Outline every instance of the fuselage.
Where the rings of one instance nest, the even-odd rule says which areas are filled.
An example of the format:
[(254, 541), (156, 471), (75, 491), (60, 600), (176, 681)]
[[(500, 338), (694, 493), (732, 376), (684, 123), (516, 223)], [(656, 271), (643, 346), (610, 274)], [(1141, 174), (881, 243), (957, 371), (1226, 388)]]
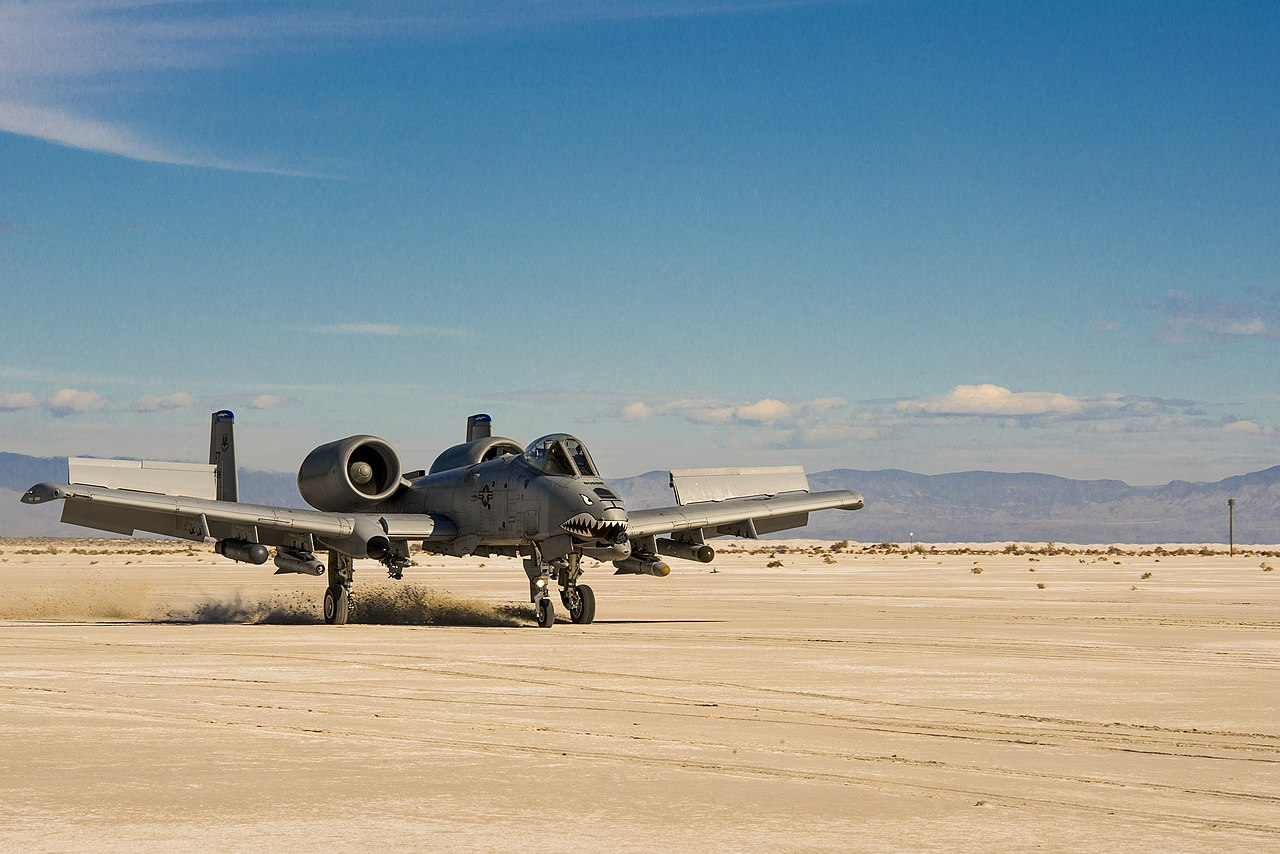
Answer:
[(378, 508), (384, 512), (439, 514), (449, 517), (460, 531), (478, 538), (481, 544), (500, 547), (516, 547), (528, 544), (548, 545), (553, 552), (579, 551), (602, 560), (620, 560), (631, 554), (626, 535), (627, 514), (624, 502), (600, 476), (545, 471), (532, 464), (526, 454), (509, 454), (483, 462), (422, 476), (410, 481), (407, 489)]

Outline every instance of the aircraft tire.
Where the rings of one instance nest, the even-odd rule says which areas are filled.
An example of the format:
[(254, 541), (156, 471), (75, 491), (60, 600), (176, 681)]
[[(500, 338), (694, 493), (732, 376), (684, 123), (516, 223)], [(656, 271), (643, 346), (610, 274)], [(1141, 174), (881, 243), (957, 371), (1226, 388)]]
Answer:
[(538, 600), (536, 607), (538, 625), (543, 628), (548, 628), (554, 625), (555, 619), (554, 605), (552, 600), (548, 597), (544, 597)]
[(348, 619), (350, 602), (347, 590), (340, 586), (331, 586), (325, 591), (323, 607), (325, 622), (332, 625), (345, 625)]
[(594, 621), (596, 602), (593, 590), (587, 585), (577, 585), (576, 589), (578, 596), (578, 608), (570, 608), (570, 616), (573, 623), (586, 625)]

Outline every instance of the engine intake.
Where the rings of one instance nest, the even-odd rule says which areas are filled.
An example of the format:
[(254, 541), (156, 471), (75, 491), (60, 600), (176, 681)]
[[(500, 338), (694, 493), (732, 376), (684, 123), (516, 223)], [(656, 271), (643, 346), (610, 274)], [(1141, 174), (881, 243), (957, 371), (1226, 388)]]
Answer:
[(316, 447), (302, 462), (298, 475), (298, 490), (306, 502), (320, 511), (347, 512), (362, 510), (389, 498), (401, 487), (402, 469), (400, 458), (392, 446), (383, 439), (361, 434)]

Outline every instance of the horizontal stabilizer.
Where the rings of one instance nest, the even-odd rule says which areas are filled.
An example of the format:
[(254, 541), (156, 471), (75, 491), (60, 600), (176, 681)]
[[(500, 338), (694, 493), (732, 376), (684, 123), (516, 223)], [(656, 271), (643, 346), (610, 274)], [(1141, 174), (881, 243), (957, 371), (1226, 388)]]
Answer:
[(738, 498), (769, 496), (795, 492), (808, 492), (807, 478), (802, 467), (796, 466), (776, 467), (680, 469), (670, 471), (671, 486), (675, 490), (677, 505), (684, 505)]
[(69, 458), (68, 463), (69, 483), (160, 494), (212, 499), (217, 497), (216, 467), (212, 465), (156, 461), (116, 460), (85, 458)]

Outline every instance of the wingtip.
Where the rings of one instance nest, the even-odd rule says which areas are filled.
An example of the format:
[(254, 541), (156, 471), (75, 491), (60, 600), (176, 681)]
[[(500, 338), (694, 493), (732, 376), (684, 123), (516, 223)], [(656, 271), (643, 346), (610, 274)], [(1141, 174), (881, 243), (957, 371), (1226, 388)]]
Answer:
[(27, 490), (20, 499), (23, 504), (39, 504), (65, 497), (59, 485), (47, 482), (34, 485)]

